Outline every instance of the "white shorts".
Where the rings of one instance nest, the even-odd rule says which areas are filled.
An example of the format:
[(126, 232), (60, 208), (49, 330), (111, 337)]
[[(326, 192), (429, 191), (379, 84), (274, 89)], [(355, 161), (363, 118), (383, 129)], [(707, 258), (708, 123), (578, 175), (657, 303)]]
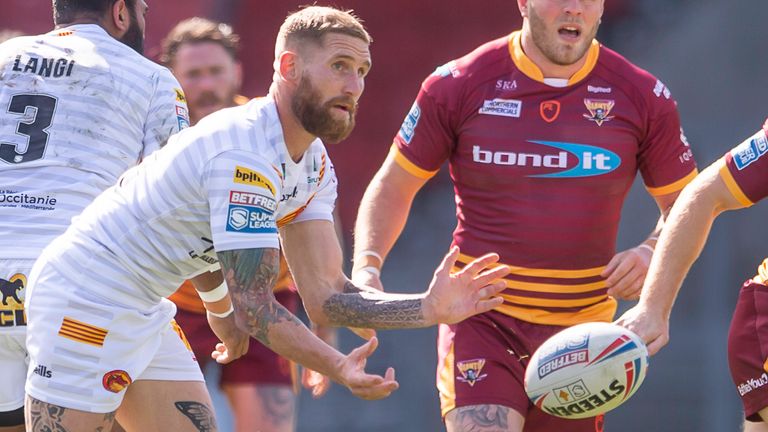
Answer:
[[(26, 393), (36, 399), (62, 407), (97, 413), (107, 413), (117, 410), (124, 396), (126, 387), (134, 380), (204, 381), (198, 364), (181, 330), (172, 319), (177, 309), (167, 298), (147, 310), (110, 301), (107, 281), (98, 281), (98, 275), (65, 275), (48, 262), (43, 255), (36, 263), (31, 273), (27, 302), (28, 323), (27, 344), (30, 360), (27, 376)], [(98, 294), (92, 290), (104, 290)]]
[(27, 372), (28, 358), (25, 346), (26, 328), (26, 320), (23, 303), (29, 274), (35, 260), (11, 260), (5, 259), (0, 261), (0, 290), (2, 294), (0, 301), (0, 369), (3, 373), (3, 384), (0, 388), (0, 412), (13, 411), (23, 406), (24, 400), (24, 384)]

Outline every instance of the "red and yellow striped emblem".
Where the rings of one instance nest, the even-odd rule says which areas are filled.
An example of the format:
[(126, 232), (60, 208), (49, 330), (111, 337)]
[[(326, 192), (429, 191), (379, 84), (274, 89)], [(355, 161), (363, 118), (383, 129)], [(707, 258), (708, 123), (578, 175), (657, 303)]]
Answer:
[(108, 330), (81, 322), (68, 317), (65, 317), (59, 330), (58, 335), (75, 341), (99, 347), (103, 346)]

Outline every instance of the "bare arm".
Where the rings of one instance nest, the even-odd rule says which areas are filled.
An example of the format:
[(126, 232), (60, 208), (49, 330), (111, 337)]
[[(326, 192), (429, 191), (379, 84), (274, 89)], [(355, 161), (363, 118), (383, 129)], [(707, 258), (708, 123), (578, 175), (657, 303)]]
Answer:
[(719, 170), (724, 166), (724, 160), (720, 159), (701, 173), (682, 193), (678, 203), (673, 208), (660, 236), (640, 300), (640, 303), (651, 307), (668, 317), (671, 312), (672, 306), (681, 285), (691, 266), (701, 252), (708, 236), (714, 219), (724, 211), (744, 207), (730, 192), (719, 174)]
[(721, 159), (703, 171), (684, 189), (671, 211), (658, 241), (642, 291), (638, 305), (631, 309), (620, 318), (619, 323), (638, 333), (648, 344), (649, 351), (654, 354), (668, 342), (668, 324), (672, 306), (686, 275), (703, 248), (715, 218), (724, 211), (744, 207), (730, 192), (719, 174), (725, 162)]
[(352, 275), (354, 281), (364, 283), (382, 289), (381, 284), (378, 277), (374, 278), (369, 277), (370, 273), (360, 272), (361, 268), (371, 266), (380, 269), (384, 263), (372, 256), (363, 256), (359, 254), (363, 251), (373, 251), (385, 258), (404, 228), (414, 197), (421, 188), (426, 183), (427, 179), (414, 176), (398, 165), (390, 154), (367, 188), (360, 205), (355, 226), (354, 264)]
[(375, 350), (377, 341), (373, 339), (347, 356), (343, 355), (323, 342), (313, 334), (293, 315), (275, 300), (273, 289), (279, 270), (279, 253), (277, 249), (264, 248), (223, 251), (217, 253), (235, 310), (235, 319), (237, 326), (257, 339), (275, 352), (304, 366), (317, 371), (348, 387), (358, 396), (369, 399), (374, 399), (386, 396), (397, 388), (393, 370), (388, 370), (386, 378), (364, 374), (365, 359)]
[(340, 248), (331, 223), (327, 221), (307, 221), (288, 225), (280, 230), (286, 257), (310, 318), (317, 324), (388, 329), (426, 327), (440, 322), (451, 323), (491, 309), (502, 302), (501, 298), (492, 297), (504, 288), (503, 283), (493, 281), (507, 274), (509, 270), (504, 266), (498, 266), (490, 270), (483, 270), (497, 262), (498, 255), (489, 254), (475, 261), (456, 274), (451, 274), (450, 270), (458, 256), (458, 249), (451, 251), (437, 270), (429, 289), (421, 294), (391, 294), (356, 286), (341, 272), (341, 255)]

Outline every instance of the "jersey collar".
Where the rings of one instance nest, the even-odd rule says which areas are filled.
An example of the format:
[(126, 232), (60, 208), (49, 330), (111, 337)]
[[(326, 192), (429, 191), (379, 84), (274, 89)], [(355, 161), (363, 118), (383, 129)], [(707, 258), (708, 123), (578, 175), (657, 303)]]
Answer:
[[(532, 79), (539, 82), (544, 83), (544, 77), (542, 72), (538, 66), (523, 52), (521, 40), (521, 31), (516, 31), (510, 36), (509, 45), (510, 54), (513, 61), (519, 70)], [(588, 49), (586, 61), (582, 68), (575, 73), (568, 81), (568, 85), (572, 85), (577, 83), (584, 79), (596, 66), (599, 55), (599, 44), (597, 40), (593, 40), (589, 49)]]

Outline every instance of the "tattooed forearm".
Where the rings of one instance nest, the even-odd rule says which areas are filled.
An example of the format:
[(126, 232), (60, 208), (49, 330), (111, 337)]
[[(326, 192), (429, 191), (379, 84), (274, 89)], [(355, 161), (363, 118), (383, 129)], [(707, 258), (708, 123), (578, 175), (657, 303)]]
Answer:
[(413, 328), (426, 326), (422, 309), (422, 298), (416, 298), (406, 295), (398, 295), (376, 292), (364, 291), (354, 286), (351, 282), (347, 282), (342, 293), (333, 295), (324, 302), (323, 307), (324, 312), (331, 324), (341, 326), (387, 329)]
[(508, 416), (510, 408), (499, 405), (476, 405), (457, 408), (450, 422), (454, 425), (454, 430), (469, 432), (499, 432), (508, 430)]
[(242, 325), (244, 330), (264, 344), (269, 347), (271, 343), (268, 337), (270, 326), (281, 323), (291, 323), (302, 326), (301, 322), (292, 314), (275, 300), (273, 290), (279, 271), (279, 250), (271, 248), (255, 249), (231, 250), (218, 253), (223, 272), (236, 313), (236, 318), (238, 326)]
[(213, 432), (217, 431), (215, 417), (212, 409), (206, 405), (202, 403), (194, 401), (177, 401), (175, 404), (176, 408), (191, 421), (197, 430), (201, 432)]

